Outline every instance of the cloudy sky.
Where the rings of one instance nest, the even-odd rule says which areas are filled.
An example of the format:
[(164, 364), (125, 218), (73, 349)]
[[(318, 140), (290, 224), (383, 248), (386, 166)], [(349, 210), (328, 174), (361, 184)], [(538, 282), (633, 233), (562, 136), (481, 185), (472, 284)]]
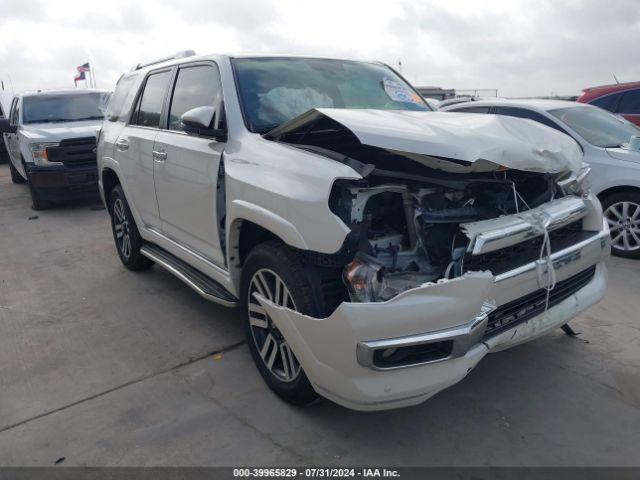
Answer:
[(112, 89), (119, 75), (138, 62), (164, 56), (180, 50), (193, 49), (198, 53), (249, 51), (307, 54), (383, 61), (396, 66), (401, 60), (403, 74), (416, 85), (434, 85), (459, 88), (497, 88), (501, 96), (527, 96), (557, 94), (578, 94), (583, 87), (612, 81), (614, 72), (620, 81), (640, 80), (640, 11), (637, 0), (531, 0), (479, 1), (459, 0), (160, 0), (0, 0), (0, 78), (8, 89), (19, 90), (58, 87), (72, 87), (75, 67), (89, 61), (94, 66), (99, 87)]

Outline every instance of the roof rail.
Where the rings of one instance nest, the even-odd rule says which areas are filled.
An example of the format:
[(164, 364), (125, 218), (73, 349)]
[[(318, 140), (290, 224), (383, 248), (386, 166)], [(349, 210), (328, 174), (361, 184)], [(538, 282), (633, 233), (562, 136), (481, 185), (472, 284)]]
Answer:
[(155, 60), (151, 62), (138, 64), (131, 70), (133, 71), (141, 69), (145, 67), (161, 63), (168, 61), (173, 60), (195, 56), (196, 54), (194, 50), (185, 50), (176, 53), (172, 55)]

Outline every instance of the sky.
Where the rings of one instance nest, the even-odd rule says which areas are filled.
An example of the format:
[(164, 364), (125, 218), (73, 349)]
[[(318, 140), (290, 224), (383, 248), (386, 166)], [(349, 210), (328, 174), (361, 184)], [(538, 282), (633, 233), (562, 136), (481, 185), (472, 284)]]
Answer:
[(72, 88), (77, 66), (89, 61), (94, 69), (98, 87), (112, 90), (119, 76), (137, 64), (190, 48), (198, 53), (267, 52), (303, 54), (380, 61), (396, 67), (401, 61), (403, 75), (416, 86), (432, 85), (460, 89), (497, 89), (500, 96), (576, 95), (585, 87), (614, 82), (614, 73), (620, 82), (640, 80), (640, 11), (637, 0), (521, 0), (502, 1), (436, 0), (117, 0), (0, 0), (0, 78), (7, 89), (17, 91), (65, 87)]

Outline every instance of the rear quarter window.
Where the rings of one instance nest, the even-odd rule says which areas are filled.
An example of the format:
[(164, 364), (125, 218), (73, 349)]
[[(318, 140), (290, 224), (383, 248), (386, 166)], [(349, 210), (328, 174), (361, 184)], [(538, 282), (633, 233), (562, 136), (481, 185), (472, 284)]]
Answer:
[(640, 114), (640, 89), (625, 91), (622, 95), (617, 111), (622, 114)]
[(622, 94), (612, 94), (603, 96), (595, 99), (590, 102), (590, 104), (611, 112), (614, 112), (619, 99)]
[(135, 94), (133, 87), (136, 82), (137, 75), (133, 75), (123, 76), (118, 82), (115, 91), (111, 97), (107, 107), (106, 116), (107, 120), (114, 121), (114, 122), (119, 120), (123, 121), (128, 117)]

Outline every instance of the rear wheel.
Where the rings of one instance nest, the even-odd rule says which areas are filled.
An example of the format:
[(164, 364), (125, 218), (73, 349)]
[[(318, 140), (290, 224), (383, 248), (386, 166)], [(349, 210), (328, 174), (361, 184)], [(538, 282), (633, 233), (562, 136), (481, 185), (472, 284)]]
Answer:
[(640, 193), (634, 192), (621, 192), (609, 196), (603, 199), (602, 203), (605, 217), (611, 231), (611, 236), (612, 254), (627, 258), (640, 259)]
[(10, 172), (12, 182), (15, 184), (22, 184), (26, 181), (23, 177), (15, 167), (10, 159), (8, 160)]
[(318, 316), (319, 306), (308, 277), (294, 252), (279, 242), (273, 241), (257, 246), (249, 255), (244, 265), (241, 289), (241, 297), (247, 342), (254, 361), (260, 373), (267, 384), (275, 393), (288, 402), (297, 405), (307, 405), (318, 397), (287, 340), (255, 297), (258, 294), (278, 305), (296, 311), (314, 316)]
[(154, 262), (141, 254), (140, 250), (143, 244), (143, 242), (136, 225), (121, 187), (118, 185), (113, 190), (110, 196), (109, 211), (111, 215), (112, 231), (118, 254), (125, 267), (131, 270), (142, 270), (150, 268)]

